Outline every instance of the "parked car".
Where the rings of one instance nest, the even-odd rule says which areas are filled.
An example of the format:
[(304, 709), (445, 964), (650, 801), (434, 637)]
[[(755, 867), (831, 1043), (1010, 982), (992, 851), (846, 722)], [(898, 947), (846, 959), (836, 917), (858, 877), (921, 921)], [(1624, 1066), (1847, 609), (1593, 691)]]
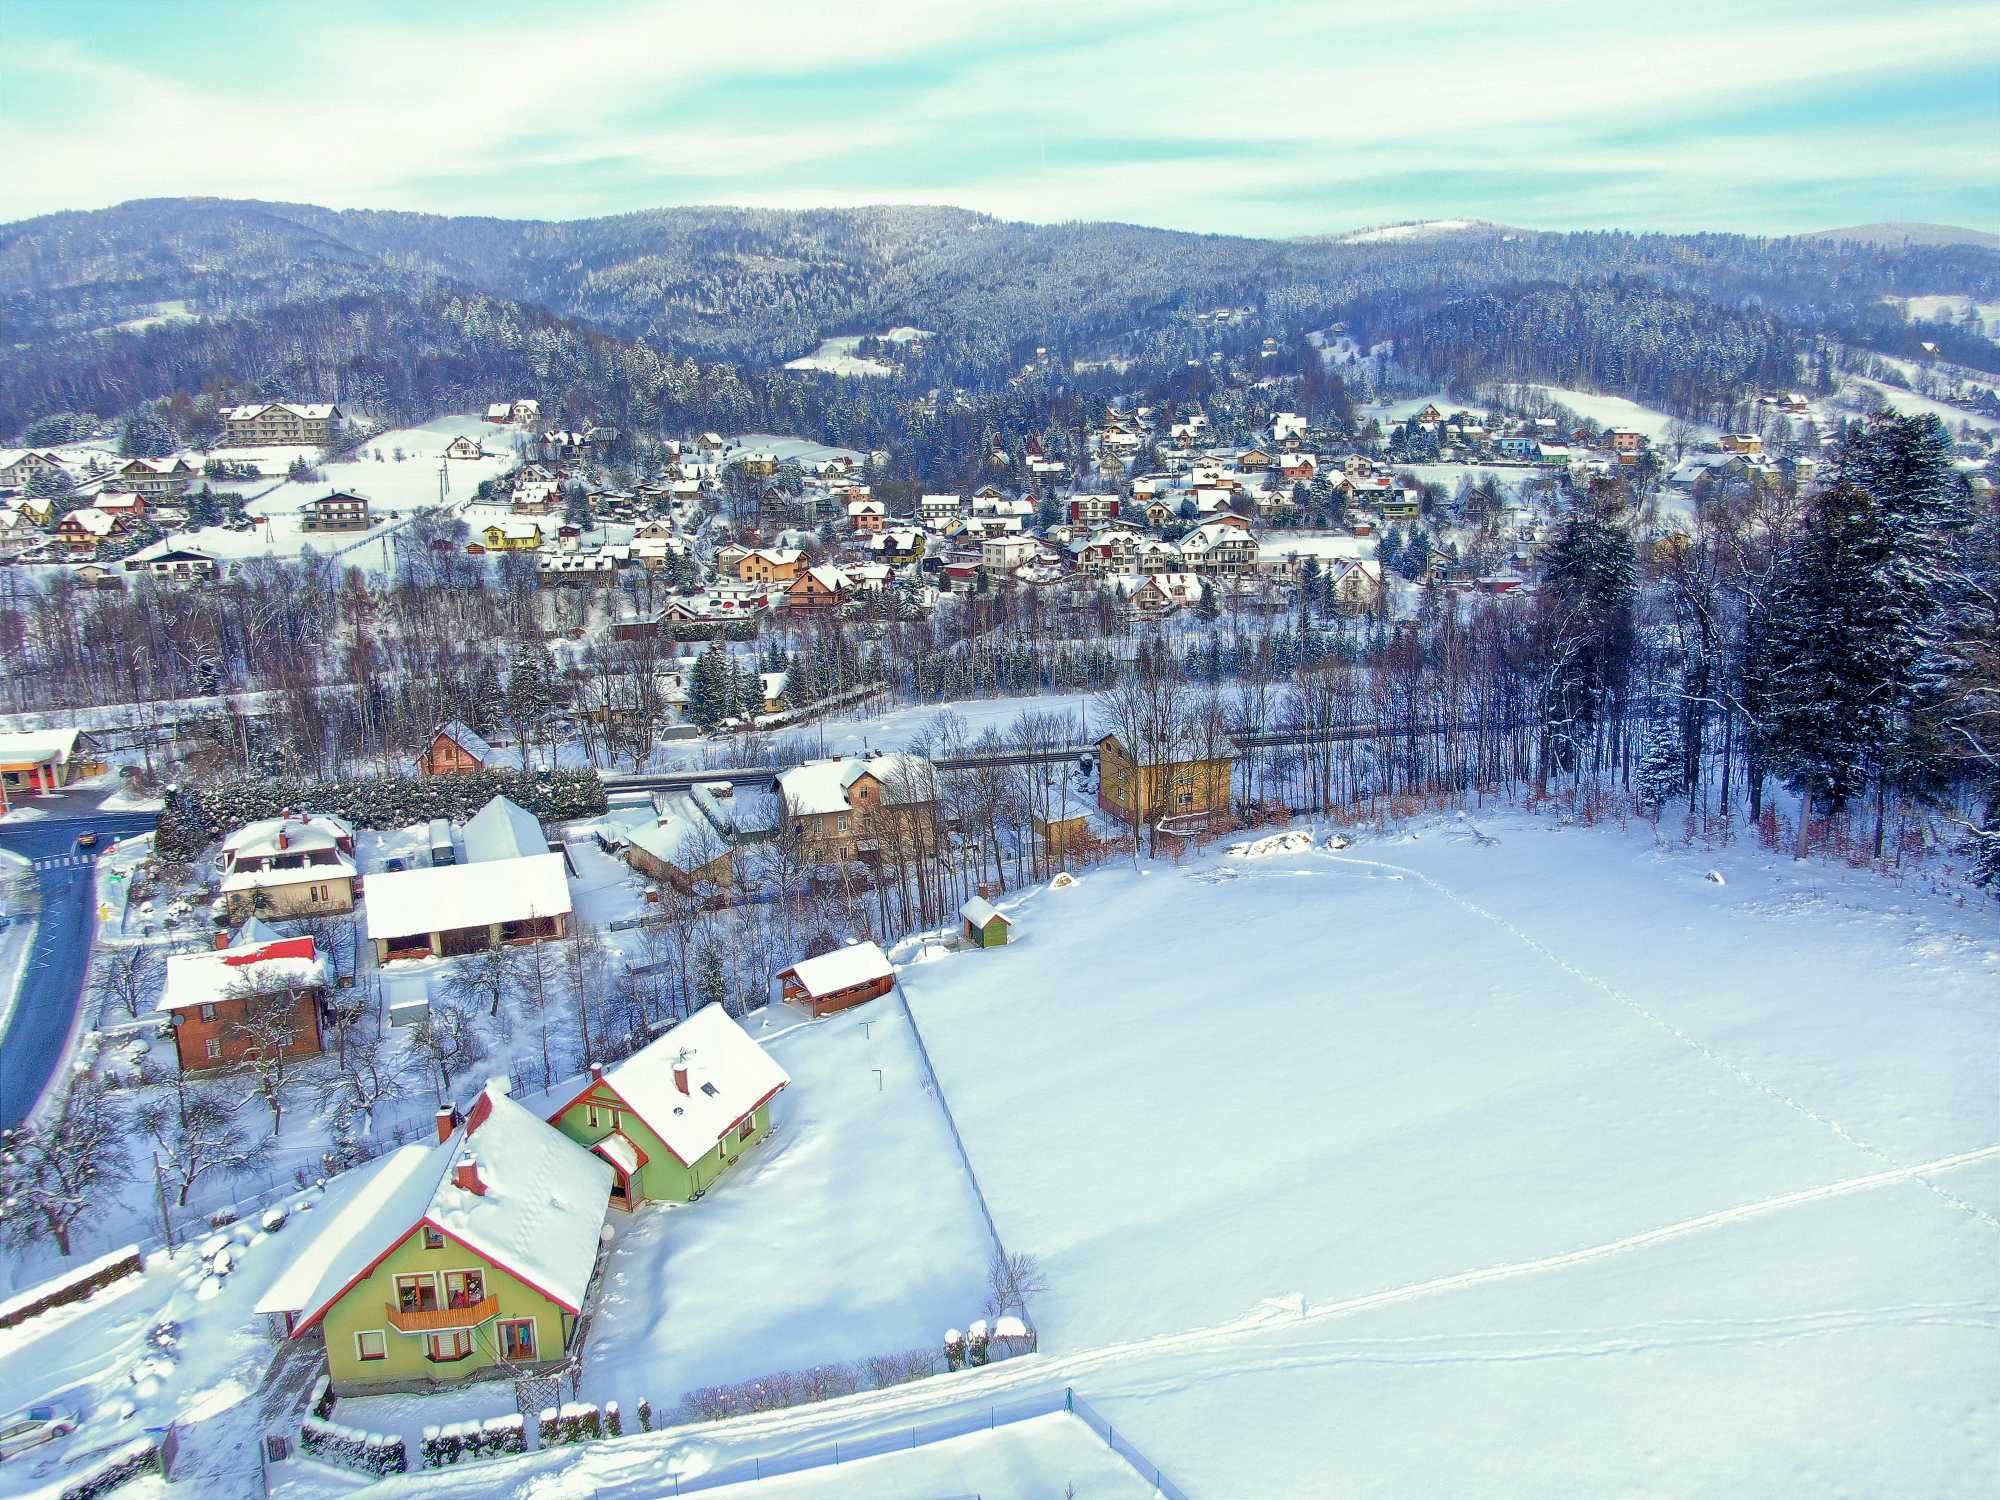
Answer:
[(75, 848), (80, 849), (86, 849), (94, 847), (98, 841), (98, 834), (94, 831), (86, 831), (78, 836), (75, 841)]
[(11, 1459), (74, 1431), (78, 1424), (78, 1415), (74, 1410), (61, 1408), (53, 1404), (38, 1404), (13, 1413), (0, 1420), (0, 1460)]
[(407, 861), (399, 857), (391, 857), (384, 862), (384, 872), (401, 872), (408, 868)]

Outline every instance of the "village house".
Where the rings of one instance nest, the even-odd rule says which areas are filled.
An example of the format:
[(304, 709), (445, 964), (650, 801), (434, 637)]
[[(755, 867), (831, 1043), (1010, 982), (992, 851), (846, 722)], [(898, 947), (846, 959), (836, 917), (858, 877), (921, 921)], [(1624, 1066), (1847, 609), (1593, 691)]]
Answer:
[(487, 525), (480, 534), (487, 551), (530, 551), (538, 549), (545, 539), (542, 527), (535, 520), (523, 518), (498, 521)]
[(1228, 576), (1254, 571), (1258, 560), (1259, 548), (1257, 540), (1243, 525), (1217, 520), (1199, 526), (1179, 539), (1178, 550), (1184, 567), (1199, 572)]
[(426, 776), (468, 774), (482, 770), (517, 768), (518, 758), (497, 753), (486, 740), (460, 721), (450, 721), (434, 730), (429, 743), (419, 757), (417, 764), (419, 774)]
[(95, 507), (124, 521), (129, 521), (145, 515), (148, 509), (146, 497), (135, 491), (108, 490), (99, 492), (94, 501)]
[(600, 1260), (614, 1174), (611, 1165), (511, 1098), (502, 1080), (487, 1085), (462, 1120), (449, 1106), (439, 1111), (436, 1144), (403, 1146), (348, 1174), (339, 1210), (311, 1216), (305, 1239), (256, 1306), (292, 1341), (322, 1333), (332, 1390), (339, 1396), (426, 1390), (483, 1376), (518, 1376), (559, 1371), (571, 1355)]
[(351, 911), (355, 903), (353, 884), (356, 875), (354, 831), (344, 820), (327, 814), (289, 813), (241, 826), (221, 842), (221, 895), (237, 921), (254, 914), (277, 918)]
[(443, 456), (449, 460), (470, 460), (483, 459), (486, 455), (482, 443), (477, 439), (460, 434), (449, 442), (443, 451)]
[(876, 533), (881, 531), (886, 523), (887, 508), (883, 502), (871, 499), (858, 499), (847, 502), (846, 512), (851, 528), (858, 533)]
[(1760, 435), (1740, 433), (1723, 435), (1719, 440), (1718, 446), (1722, 452), (1752, 456), (1761, 455), (1764, 450), (1763, 440)]
[(107, 540), (126, 529), (125, 517), (90, 506), (79, 508), (63, 516), (57, 528), (57, 538), (61, 544), (72, 551), (87, 554), (93, 553)]
[(136, 554), (124, 562), (127, 572), (148, 574), (156, 579), (169, 582), (195, 582), (213, 579), (218, 573), (217, 559), (208, 554), (186, 548), (170, 548), (148, 555)]
[(220, 412), (226, 431), (224, 446), (243, 447), (272, 446), (324, 446), (336, 438), (345, 419), (338, 407), (330, 403), (262, 403), (225, 408)]
[(100, 774), (106, 767), (94, 738), (76, 729), (0, 733), (0, 814), (9, 810), (12, 800), (56, 791), (80, 778)]
[(784, 825), (797, 832), (808, 860), (830, 862), (876, 857), (884, 846), (929, 849), (934, 842), (937, 805), (935, 779), (929, 762), (916, 755), (889, 753), (806, 762), (779, 775), (772, 786), (782, 800)]
[(1191, 572), (1180, 571), (1131, 575), (1116, 575), (1107, 580), (1107, 584), (1120, 598), (1128, 617), (1143, 620), (1158, 619), (1199, 602), (1203, 590), (1200, 576)]
[(169, 500), (181, 496), (199, 476), (199, 472), (184, 459), (154, 459), (134, 458), (116, 469), (117, 482), (126, 489), (153, 501)]
[(336, 490), (307, 503), (300, 512), (300, 527), (301, 531), (366, 530), (371, 524), (369, 498), (357, 492)]
[(374, 874), (369, 876), (365, 934), (375, 946), (378, 963), (436, 956), (454, 956), (499, 946), (531, 943), (568, 935), (573, 908), (563, 853), (552, 852), (518, 858), (503, 858)]
[(889, 993), (894, 987), (894, 970), (880, 948), (874, 942), (858, 942), (797, 963), (779, 973), (784, 1000), (809, 1008), (816, 1017), (836, 1013)]
[(702, 813), (691, 795), (664, 799), (650, 816), (626, 828), (624, 853), (629, 866), (649, 878), (667, 883), (684, 894), (718, 891), (734, 883), (734, 852), (723, 836)]
[(769, 1131), (772, 1100), (791, 1082), (783, 1068), (717, 1003), (711, 1003), (611, 1068), (597, 1070), (584, 1088), (548, 1116), (549, 1124), (612, 1167), (609, 1205), (626, 1211), (652, 1201), (687, 1202), (704, 1193)]
[(1337, 606), (1346, 614), (1367, 614), (1379, 610), (1387, 596), (1382, 564), (1374, 559), (1339, 561), (1329, 570)]
[[(806, 566), (803, 552), (796, 549), (757, 549), (744, 552), (736, 564), (735, 574), (742, 582), (760, 584), (788, 584), (799, 576)], [(722, 555), (719, 551), (717, 561), (721, 565)]]
[(786, 608), (794, 610), (819, 610), (836, 608), (846, 601), (849, 590), (849, 579), (843, 570), (822, 564), (805, 570), (791, 580), (785, 590)]
[(1227, 813), (1232, 807), (1235, 754), (1232, 748), (1206, 758), (1198, 758), (1194, 750), (1174, 749), (1156, 753), (1153, 758), (1142, 760), (1113, 732), (1096, 741), (1098, 756), (1099, 807), (1129, 824), (1147, 824), (1163, 817)]
[(1118, 518), (1123, 504), (1117, 494), (1073, 494), (1068, 501), (1066, 509), (1067, 518), (1071, 524), (1096, 526)]
[(1608, 435), (1609, 443), (1613, 452), (1621, 456), (1637, 456), (1645, 450), (1647, 440), (1644, 434), (1634, 429), (1612, 429)]
[(218, 949), (168, 956), (159, 1011), (169, 1016), (179, 1068), (185, 1072), (228, 1066), (259, 1058), (271, 1047), (293, 1056), (317, 1055), (323, 1048), (323, 999), (333, 981), (332, 966), (311, 935), (286, 938), (253, 917)]
[(988, 537), (982, 540), (980, 548), (980, 567), (989, 574), (1009, 574), (1032, 561), (1039, 551), (1039, 544), (1034, 538), (1017, 534)]
[(24, 489), (38, 472), (67, 477), (67, 471), (57, 453), (45, 450), (0, 450), (0, 488), (15, 490)]

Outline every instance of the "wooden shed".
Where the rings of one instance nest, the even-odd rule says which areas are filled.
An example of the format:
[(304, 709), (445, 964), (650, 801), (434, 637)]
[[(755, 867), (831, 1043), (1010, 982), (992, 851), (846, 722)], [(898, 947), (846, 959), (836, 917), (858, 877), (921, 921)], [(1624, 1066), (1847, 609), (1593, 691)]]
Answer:
[(960, 912), (963, 936), (968, 943), (981, 948), (1004, 946), (1009, 940), (1011, 920), (982, 897), (975, 897), (965, 903)]
[(779, 973), (785, 1000), (808, 1006), (816, 1016), (825, 1016), (888, 993), (894, 986), (894, 970), (881, 950), (874, 942), (860, 942), (800, 962)]

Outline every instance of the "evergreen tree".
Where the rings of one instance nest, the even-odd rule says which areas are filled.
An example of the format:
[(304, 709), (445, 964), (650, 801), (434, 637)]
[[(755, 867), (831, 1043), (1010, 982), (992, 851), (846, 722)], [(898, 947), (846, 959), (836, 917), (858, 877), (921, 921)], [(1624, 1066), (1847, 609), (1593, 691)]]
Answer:
[(1663, 806), (1685, 791), (1685, 752), (1677, 718), (1660, 710), (1649, 720), (1636, 772), (1637, 791), (1641, 805), (1650, 810), (1656, 821)]

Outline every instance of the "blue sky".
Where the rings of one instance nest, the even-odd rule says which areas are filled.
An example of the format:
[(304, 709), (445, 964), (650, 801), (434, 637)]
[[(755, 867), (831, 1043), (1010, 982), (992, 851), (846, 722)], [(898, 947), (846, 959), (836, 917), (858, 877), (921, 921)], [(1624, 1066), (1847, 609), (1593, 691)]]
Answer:
[(1783, 232), (1894, 218), (2000, 227), (2000, 4), (1907, 0), (1903, 5), (1685, 0), (1672, 4), (1256, 3), (1006, 0), (533, 4), (490, 0), (476, 6), (0, 0), (0, 220), (159, 195), (203, 194), (520, 217), (576, 217), (688, 202), (804, 206), (943, 201), (1023, 220), (1114, 219), (1213, 232), (1295, 236), (1419, 218), (1478, 217), (1534, 227), (1707, 228)]

